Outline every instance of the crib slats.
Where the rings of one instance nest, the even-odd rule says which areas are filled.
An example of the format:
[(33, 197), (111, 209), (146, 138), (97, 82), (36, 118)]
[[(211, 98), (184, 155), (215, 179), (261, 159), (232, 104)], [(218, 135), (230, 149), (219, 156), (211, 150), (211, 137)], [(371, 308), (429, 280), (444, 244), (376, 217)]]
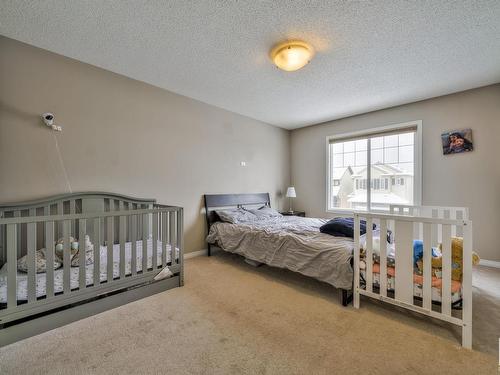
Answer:
[(170, 212), (170, 220), (169, 218), (170, 229), (169, 233), (170, 239), (170, 256), (171, 264), (173, 267), (175, 263), (176, 264), (175, 252), (176, 246), (176, 230), (175, 232), (176, 224), (176, 212)]
[[(27, 282), (28, 292), (28, 303), (36, 301), (36, 223), (27, 223), (27, 252), (28, 274)], [(35, 209), (30, 209), (29, 214), (31, 216), (36, 216)]]
[[(461, 220), (465, 219), (464, 214), (464, 210), (462, 209), (458, 209), (456, 212), (456, 218), (457, 220)], [(464, 227), (462, 226), (455, 226), (456, 230), (456, 236), (463, 237), (464, 235)]]
[[(132, 216), (129, 215), (125, 216), (126, 226), (128, 228), (129, 228), (126, 232), (125, 236), (125, 240), (126, 242), (130, 242), (130, 235), (131, 221), (131, 217)], [(125, 211), (130, 211), (131, 207), (131, 203), (125, 202), (124, 205), (124, 209)], [(128, 215), (129, 212), (127, 212)]]
[[(450, 208), (449, 213), (449, 217), (447, 218), (456, 219), (457, 219), (457, 210), (454, 208)], [(452, 225), (451, 230), (451, 234), (452, 236), (456, 236), (457, 234), (456, 226), (454, 225)]]
[[(74, 199), (70, 199), (69, 202), (70, 214), (75, 214), (76, 212), (76, 208), (75, 201)], [(75, 229), (76, 223), (76, 221), (72, 220), (71, 223), (71, 233), (74, 234), (76, 233), (76, 227)]]
[(442, 313), (446, 315), (451, 315), (451, 269), (452, 271), (451, 263), (452, 259), (451, 246), (451, 225), (442, 225), (442, 238), (443, 236), (442, 250)]
[(85, 243), (86, 223), (86, 219), (79, 219), (79, 235), (78, 240), (79, 246), (78, 250), (79, 262), (79, 289), (82, 290), (86, 288), (86, 248)]
[(468, 221), (462, 228), (463, 230), (463, 265), (462, 288), (462, 318), (463, 322), (462, 335), (462, 345), (465, 347), (470, 349), (472, 346), (472, 222)]
[(387, 296), (387, 222), (385, 219), (381, 219), (380, 222), (380, 270), (379, 277), (380, 295)]
[(409, 304), (413, 304), (413, 249), (413, 223), (411, 222), (395, 220), (395, 267), (396, 271), (395, 280), (395, 297), (396, 299)]
[[(471, 348), (472, 340), (472, 235), (471, 222), (467, 220), (468, 214), (466, 209), (458, 208), (434, 207), (428, 207), (426, 212), (420, 217), (402, 215), (392, 218), (386, 214), (367, 213), (363, 214), (355, 214), (354, 230), (355, 244), (359, 238), (359, 215), (366, 215), (375, 221), (380, 220), (381, 238), (385, 236), (385, 225), (383, 221), (387, 220), (387, 228), (391, 228), (394, 232), (396, 242), (395, 291), (395, 299), (383, 295), (383, 286), (379, 294), (359, 288), (359, 263), (357, 245), (354, 249), (354, 307), (359, 308), (359, 295), (375, 298), (391, 304), (457, 325), (462, 327), (462, 347)], [(452, 277), (454, 270), (452, 247), (453, 234), (463, 233), (463, 243), (462, 314), (452, 314), (452, 288), (454, 284)], [(414, 303), (413, 241), (416, 237), (423, 241), (423, 260), (422, 305)], [(438, 241), (442, 241), (441, 298), (441, 310), (434, 309), (432, 298), (433, 293), (432, 282), (432, 248), (438, 245)], [(381, 247), (381, 275), (385, 273), (383, 262), (385, 255)], [(417, 208), (417, 215), (425, 210)], [(367, 248), (370, 241), (367, 233)], [(381, 276), (380, 285), (383, 281)]]
[[(57, 211), (57, 215), (63, 215), (63, 204), (62, 202), (58, 202), (56, 207)], [(57, 236), (60, 237), (63, 231), (63, 222), (61, 221), (58, 222), (57, 232)]]
[(109, 283), (113, 281), (113, 255), (114, 233), (114, 229), (113, 227), (114, 217), (110, 217), (106, 219), (107, 223), (107, 282)]
[(71, 284), (70, 286), (71, 278), (71, 251), (70, 238), (69, 240), (70, 235), (71, 221), (69, 220), (64, 220), (63, 223), (63, 291), (65, 295), (71, 291)]
[(373, 239), (372, 218), (366, 218), (366, 256), (365, 260), (366, 266), (366, 290), (372, 293), (373, 287)]
[[(21, 226), (17, 229), (19, 229), (17, 232), (17, 245), (16, 243), (17, 248), (16, 250), (17, 254), (17, 258), (20, 258), (18, 257), (22, 256), (21, 249), (22, 237), (22, 231)], [(13, 213), (13, 217), (21, 217), (21, 211), (19, 210), (15, 210)]]
[(430, 310), (432, 307), (432, 302), (431, 298), (432, 294), (432, 284), (431, 286), (432, 278), (432, 247), (431, 243), (433, 226), (428, 223), (424, 223), (423, 226), (423, 284), (422, 288), (423, 292), (423, 308)]
[[(172, 250), (172, 255), (175, 263), (182, 264), (182, 259), (181, 257), (182, 255), (180, 251), (183, 245), (182, 243), (183, 231), (183, 213), (182, 209), (180, 209), (176, 212), (174, 212), (174, 216), (176, 217), (176, 226), (175, 224), (176, 232), (176, 244), (174, 248)], [(176, 261), (176, 249), (179, 249), (179, 257)]]
[(93, 229), (94, 236), (94, 251), (93, 274), (93, 287), (100, 285), (100, 249), (102, 240), (101, 239), (101, 218), (94, 218), (94, 231)]
[(143, 218), (142, 245), (142, 272), (143, 274), (147, 272), (148, 270), (147, 264), (148, 254), (147, 252), (148, 246), (149, 224), (148, 226), (149, 222), (148, 214), (143, 214)]
[[(46, 260), (47, 264), (46, 271), (46, 294), (47, 298), (52, 298), (54, 295), (54, 221), (50, 221), (45, 223), (45, 238)], [(49, 210), (51, 208), (45, 208)]]
[(167, 212), (163, 212), (162, 214), (161, 212), (161, 221), (162, 227), (161, 232), (162, 254), (162, 267), (165, 267), (167, 264), (167, 242), (168, 220), (168, 214)]
[(8, 266), (7, 285), (7, 308), (15, 308), (17, 304), (17, 233), (18, 231), (17, 224), (7, 224), (7, 262)]
[(157, 250), (158, 230), (158, 213), (154, 212), (156, 213), (153, 213), (153, 220), (152, 224), (153, 228), (152, 247), (152, 266), (153, 270), (157, 270)]
[[(440, 241), (440, 240), (438, 237), (438, 236), (441, 231), (441, 226), (442, 225), (438, 224), (435, 231), (434, 229), (432, 232), (431, 243), (432, 246), (437, 247)], [(434, 218), (438, 218), (439, 216), (439, 212), (437, 208), (432, 208), (431, 211), (431, 217)]]
[[(183, 215), (183, 208), (179, 208), (178, 212), (177, 221), (177, 246), (179, 250), (179, 256), (178, 260), (180, 271), (179, 275), (180, 277), (179, 285), (182, 286), (184, 285), (184, 280), (183, 261), (184, 263), (183, 256), (183, 252), (182, 250), (184, 245), (183, 242), (183, 233), (184, 229), (183, 222), (184, 224)], [(175, 248), (172, 253), (173, 253), (173, 259), (175, 259)]]
[(137, 271), (137, 215), (132, 215), (131, 218), (130, 236), (131, 244), (131, 272), (132, 276), (136, 275)]
[(120, 277), (121, 279), (125, 277), (125, 267), (126, 263), (125, 256), (125, 252), (126, 230), (126, 216), (120, 216), (119, 219), (119, 231), (120, 253)]

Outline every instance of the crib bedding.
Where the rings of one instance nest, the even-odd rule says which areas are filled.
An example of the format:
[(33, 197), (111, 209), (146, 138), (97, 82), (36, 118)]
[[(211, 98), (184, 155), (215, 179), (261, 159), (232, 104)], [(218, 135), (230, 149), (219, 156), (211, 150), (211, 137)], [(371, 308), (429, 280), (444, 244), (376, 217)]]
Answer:
[(212, 225), (207, 239), (208, 243), (217, 243), (223, 250), (241, 255), (249, 259), (275, 267), (284, 268), (309, 276), (337, 287), (349, 290), (352, 289), (353, 272), (350, 262), (353, 250), (353, 238), (331, 236), (320, 232), (319, 228), (328, 221), (324, 219), (308, 218), (293, 216), (281, 216), (235, 224), (217, 222)]
[[(27, 282), (28, 274), (23, 272), (17, 271), (17, 297), (18, 301), (23, 301), (27, 300)], [(0, 303), (7, 303), (7, 264), (4, 264), (0, 270)], [(101, 245), (100, 250), (100, 282), (107, 281), (107, 247)], [(119, 277), (120, 273), (120, 245), (116, 243), (113, 247), (113, 277)], [(36, 274), (37, 281), (36, 294), (37, 298), (46, 295), (46, 273), (40, 273)], [(131, 275), (132, 242), (125, 242), (125, 275)], [(63, 267), (54, 271), (54, 293), (63, 292)], [(71, 267), (70, 274), (70, 283), (71, 289), (78, 288), (79, 284), (79, 267)], [(142, 270), (142, 241), (137, 241), (136, 248), (137, 261), (136, 264), (137, 272)], [(147, 260), (148, 268), (152, 266), (153, 254), (153, 248), (152, 239), (147, 240)], [(90, 264), (86, 266), (86, 285), (93, 285), (93, 278), (94, 264)], [(162, 245), (161, 241), (157, 241), (157, 264), (162, 265)], [(166, 249), (167, 263), (171, 261), (171, 247), (167, 244)], [(175, 255), (175, 259), (178, 259), (178, 249), (176, 249)]]
[[(432, 301), (438, 302), (442, 301), (441, 292), (442, 279), (436, 277), (432, 277), (431, 297)], [(454, 303), (459, 301), (463, 298), (461, 292), (462, 290), (460, 282), (453, 280), (451, 282), (451, 302)], [(414, 273), (414, 284), (413, 293), (415, 297), (423, 298), (423, 276)], [(390, 292), (395, 290), (395, 271), (394, 267), (387, 267), (387, 288)], [(373, 286), (380, 287), (380, 267), (378, 263), (374, 263), (372, 270), (373, 278), (372, 276)], [(366, 280), (366, 270), (361, 268), (360, 273), (364, 280)], [(364, 267), (363, 263), (360, 267)]]

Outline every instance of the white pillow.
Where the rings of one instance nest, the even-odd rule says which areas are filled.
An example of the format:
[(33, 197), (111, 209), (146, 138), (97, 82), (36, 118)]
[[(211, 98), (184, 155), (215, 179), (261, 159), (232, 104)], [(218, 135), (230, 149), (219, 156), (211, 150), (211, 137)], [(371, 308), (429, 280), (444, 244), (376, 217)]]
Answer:
[(234, 224), (257, 220), (257, 216), (254, 214), (242, 208), (236, 208), (238, 209), (224, 210), (216, 210), (217, 214), (222, 221)]
[(270, 207), (266, 206), (265, 206), (258, 209), (250, 209), (246, 210), (256, 215), (259, 219), (262, 218), (267, 218), (282, 217), (283, 215), (281, 214), (276, 210)]
[[(374, 255), (379, 256), (380, 256), (381, 241), (380, 240), (380, 231), (381, 230), (377, 229), (373, 231), (372, 242), (372, 250)], [(387, 256), (394, 255), (394, 244), (388, 243), (390, 242), (385, 241), (386, 245), (386, 252)], [(362, 249), (366, 251), (367, 246), (366, 245), (366, 234), (360, 236), (360, 245)]]

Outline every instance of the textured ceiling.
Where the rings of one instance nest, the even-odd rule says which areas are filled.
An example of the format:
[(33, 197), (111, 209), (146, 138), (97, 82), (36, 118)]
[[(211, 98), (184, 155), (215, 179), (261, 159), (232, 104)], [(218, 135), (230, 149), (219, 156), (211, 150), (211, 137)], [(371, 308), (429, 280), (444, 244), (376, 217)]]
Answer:
[[(55, 0), (36, 1), (2, 0), (0, 4), (0, 34), (232, 111), (285, 128), (294, 128), (490, 84), (500, 82), (500, 0), (457, 1), (436, 0), (432, 1), (312, 1), (227, 1), (145, 1), (101, 0), (79, 1)], [(317, 49), (316, 57), (304, 69), (290, 73), (280, 71), (271, 64), (268, 53), (273, 44), (288, 38), (307, 40)]]

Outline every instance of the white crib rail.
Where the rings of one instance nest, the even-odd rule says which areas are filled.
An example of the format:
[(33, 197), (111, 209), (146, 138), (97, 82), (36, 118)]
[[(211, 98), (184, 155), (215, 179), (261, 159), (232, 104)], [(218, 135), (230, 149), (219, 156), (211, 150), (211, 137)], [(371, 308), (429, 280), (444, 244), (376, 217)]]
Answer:
[[(390, 213), (397, 215), (423, 216), (425, 217), (446, 219), (469, 220), (469, 209), (466, 207), (457, 207), (435, 206), (423, 206), (401, 205), (390, 205)], [(458, 226), (458, 227), (452, 226), (452, 236), (458, 236), (463, 237), (462, 227)], [(441, 231), (437, 231), (432, 234), (436, 236), (433, 240), (437, 241), (440, 243), (442, 242)], [(420, 238), (422, 234), (420, 231)]]
[[(7, 304), (0, 307), (0, 325), (5, 323), (105, 294), (152, 281), (153, 277), (164, 267), (168, 265), (172, 273), (179, 275), (179, 285), (183, 284), (183, 211), (181, 207), (155, 205), (150, 208), (141, 208), (136, 205), (117, 211), (78, 213), (63, 214), (59, 211), (52, 215), (47, 207), (42, 216), (29, 216), (13, 215), (7, 218), (0, 218), (0, 231), (5, 236), (7, 271)], [(25, 240), (28, 267), (27, 278), (27, 301), (17, 301), (17, 266), (21, 229), (23, 225), (27, 227)], [(63, 292), (56, 294), (54, 290), (54, 241), (62, 232), (63, 242)], [(36, 250), (42, 247), (46, 249), (47, 264), (46, 279), (46, 296), (36, 298)], [(71, 287), (70, 235), (79, 239), (80, 246), (78, 284), (76, 289)], [(84, 237), (89, 234), (94, 246), (93, 284), (87, 286)], [(107, 242), (107, 277), (105, 281), (100, 280), (100, 248), (104, 241), (104, 234)], [(120, 261), (118, 278), (113, 273), (113, 244), (119, 244)], [(125, 266), (125, 243), (128, 238), (131, 242), (131, 270), (126, 275)], [(142, 270), (137, 271), (137, 240), (143, 240), (142, 257)], [(148, 237), (152, 238), (152, 266), (148, 266)], [(161, 261), (157, 261), (158, 241), (161, 241), (162, 256)], [(171, 262), (167, 263), (167, 246), (170, 246)], [(43, 242), (36, 234), (41, 231)], [(115, 220), (119, 225), (115, 232)], [(178, 248), (178, 258), (175, 257)]]
[[(355, 212), (354, 244), (360, 244), (360, 220), (366, 220), (366, 239), (365, 258), (366, 262), (365, 276), (365, 287), (363, 288), (360, 281), (360, 246), (354, 246), (354, 308), (360, 308), (360, 295), (370, 297), (439, 319), (462, 327), (462, 345), (467, 348), (471, 348), (472, 342), (472, 222), (466, 219), (437, 218), (426, 216), (410, 216), (415, 214), (416, 210), (403, 215)], [(452, 233), (462, 233), (463, 237), (462, 312), (460, 317), (458, 313), (452, 314), (451, 308), (452, 264), (451, 241)], [(438, 239), (442, 239), (442, 274), (441, 307), (432, 304), (432, 247), (438, 247)], [(423, 282), (422, 289), (423, 297), (421, 303), (414, 298), (413, 239), (421, 239), (424, 245), (423, 260)], [(388, 228), (392, 229), (395, 240), (395, 279), (394, 296), (388, 296), (387, 289), (387, 258), (385, 240)], [(372, 226), (375, 222), (380, 228), (380, 256), (379, 291), (373, 291), (373, 233)]]

